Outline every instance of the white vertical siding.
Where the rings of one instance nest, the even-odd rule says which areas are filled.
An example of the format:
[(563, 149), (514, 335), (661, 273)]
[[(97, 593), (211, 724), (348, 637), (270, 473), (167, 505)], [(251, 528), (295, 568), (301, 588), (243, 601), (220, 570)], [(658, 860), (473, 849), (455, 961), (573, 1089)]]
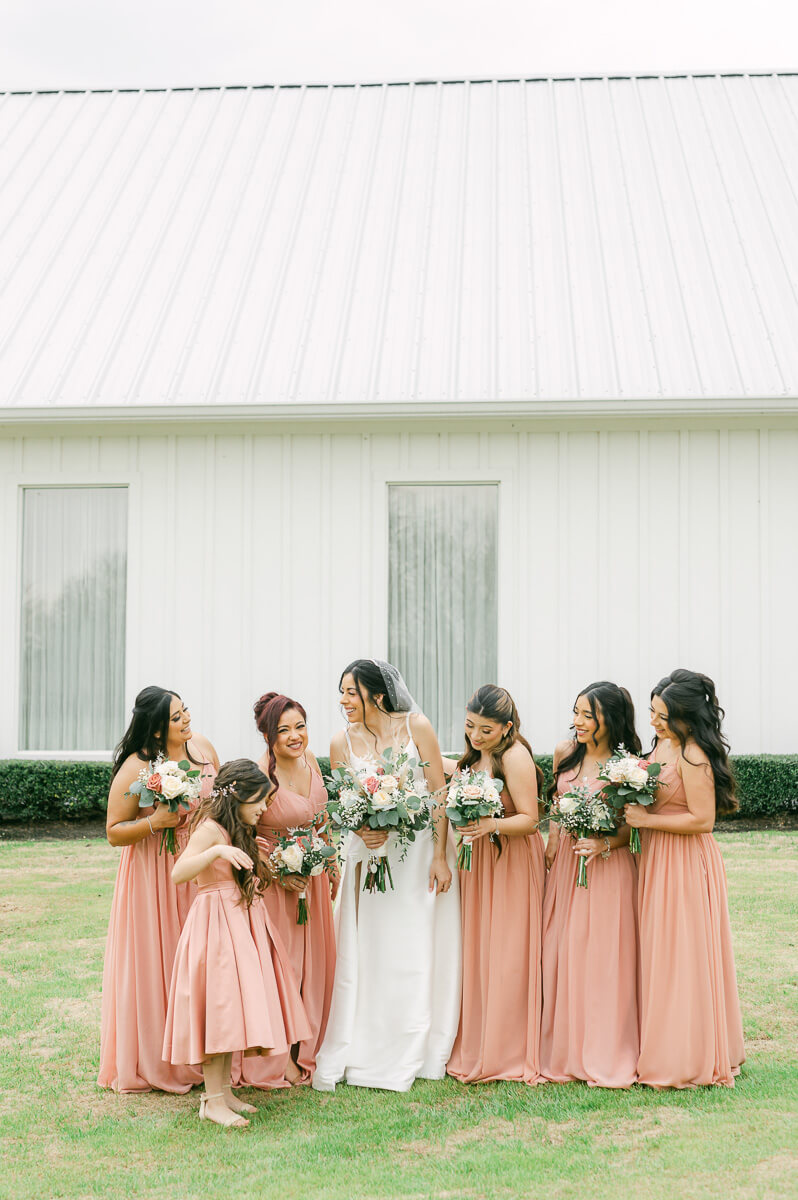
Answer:
[(0, 551), (9, 567), (0, 581), (5, 681), (0, 696), (1, 756), (17, 750), (18, 509), (20, 484), (130, 482), (130, 512), (127, 698), (149, 681), (178, 688), (193, 708), (196, 723), (229, 756), (258, 749), (251, 722), (251, 702), (272, 687), (295, 693), (309, 708), (313, 745), (322, 752), (337, 721), (336, 690), (340, 669), (354, 656), (384, 654), (387, 643), (387, 480), (496, 480), (500, 489), (499, 679), (514, 692), (533, 745), (547, 751), (566, 733), (575, 691), (595, 678), (610, 677), (631, 687), (646, 740), (648, 688), (678, 664), (704, 670), (716, 678), (734, 750), (784, 752), (796, 748), (791, 702), (798, 665), (794, 615), (798, 576), (795, 530), (798, 525), (798, 430), (794, 428), (671, 428), (498, 432), (238, 433), (232, 425), (217, 434), (0, 438)]

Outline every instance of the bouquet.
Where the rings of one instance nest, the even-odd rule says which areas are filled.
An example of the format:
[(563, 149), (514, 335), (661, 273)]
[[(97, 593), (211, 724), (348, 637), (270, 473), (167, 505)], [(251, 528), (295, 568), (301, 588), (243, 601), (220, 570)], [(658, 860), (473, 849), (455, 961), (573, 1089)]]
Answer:
[[(370, 768), (337, 767), (331, 772), (330, 799), (327, 810), (334, 826), (343, 831), (357, 831), (364, 827), (394, 834), (402, 850), (400, 861), (404, 859), (409, 845), (415, 838), (416, 833), (428, 826), (430, 821), (430, 798), (423, 772), (424, 764), (409, 756), (405, 749), (395, 751), (389, 747)], [(369, 856), (363, 890), (385, 892), (387, 880), (393, 890), (393, 882), (388, 858), (384, 847)]]
[[(499, 817), (505, 812), (499, 795), (504, 786), (501, 780), (495, 780), (485, 771), (471, 771), (467, 768), (454, 774), (448, 790), (446, 814), (452, 825), (457, 828), (486, 816)], [(468, 835), (462, 835), (458, 850), (457, 863), (458, 868), (470, 871), (472, 862), (472, 844)], [(489, 838), (497, 844), (499, 840), (494, 833)]]
[[(575, 785), (563, 794), (554, 798), (550, 812), (551, 817), (557, 821), (563, 829), (579, 838), (584, 838), (616, 832), (613, 810), (601, 791), (595, 792), (587, 785)], [(577, 886), (587, 888), (587, 864), (584, 856), (580, 855), (577, 877)]]
[[(316, 829), (290, 829), (287, 834), (279, 837), (275, 848), (270, 855), (269, 862), (274, 873), (280, 878), (292, 875), (316, 877), (326, 871), (331, 871), (334, 865), (335, 849), (324, 840)], [(297, 925), (305, 925), (308, 921), (308, 907), (306, 894), (303, 890), (298, 896), (297, 915)]]
[[(621, 744), (599, 771), (599, 778), (604, 784), (602, 793), (615, 810), (620, 812), (628, 802), (648, 806), (655, 802), (661, 767), (660, 762), (649, 762), (630, 753)], [(640, 853), (641, 847), (639, 829), (631, 828), (630, 849), (632, 853)]]
[[(181, 806), (188, 811), (193, 801), (197, 800), (200, 794), (199, 769), (192, 769), (190, 762), (185, 760), (178, 762), (167, 760), (159, 755), (155, 762), (140, 771), (138, 778), (131, 786), (126, 795), (137, 795), (140, 808), (152, 806), (163, 802), (171, 812), (177, 812)], [(159, 856), (165, 847), (170, 854), (176, 854), (178, 849), (175, 828), (162, 829), (159, 851)]]

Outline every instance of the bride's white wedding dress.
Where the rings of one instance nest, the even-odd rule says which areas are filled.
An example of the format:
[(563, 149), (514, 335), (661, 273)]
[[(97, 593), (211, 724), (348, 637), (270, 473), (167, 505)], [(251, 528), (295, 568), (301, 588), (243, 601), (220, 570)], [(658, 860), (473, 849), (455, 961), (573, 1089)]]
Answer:
[[(432, 831), (425, 830), (409, 845), (403, 862), (393, 834), (382, 851), (388, 854), (395, 890), (387, 883), (385, 893), (362, 891), (364, 874), (371, 853), (357, 834), (350, 836), (335, 917), (337, 956), (332, 1004), (324, 1041), (317, 1056), (313, 1088), (333, 1091), (337, 1082), (398, 1091), (408, 1091), (416, 1078), (443, 1078), (458, 1027), (461, 989), (461, 935), (457, 869), (452, 834), (448, 838), (447, 861), (454, 877), (450, 891), (438, 896), (428, 890), (428, 875), (433, 852)], [(355, 756), (347, 735), (351, 765), (356, 768), (372, 766), (373, 760)], [(408, 717), (408, 755), (420, 758), (413, 741)]]

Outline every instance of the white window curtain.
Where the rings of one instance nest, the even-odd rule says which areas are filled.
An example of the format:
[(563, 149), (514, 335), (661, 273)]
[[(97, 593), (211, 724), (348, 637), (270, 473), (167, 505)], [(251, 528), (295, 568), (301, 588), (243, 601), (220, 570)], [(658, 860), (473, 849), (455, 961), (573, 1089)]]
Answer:
[(497, 682), (497, 581), (498, 485), (391, 485), (389, 489), (389, 658), (403, 674), (410, 689), (436, 729), (443, 751), (459, 750), (463, 743), (463, 718), (466, 702), (480, 684)]
[(125, 612), (127, 553), (127, 489), (122, 487), (89, 488), (27, 488), (23, 490), (20, 709), (20, 749), (31, 751), (109, 751), (118, 739), (124, 718)]

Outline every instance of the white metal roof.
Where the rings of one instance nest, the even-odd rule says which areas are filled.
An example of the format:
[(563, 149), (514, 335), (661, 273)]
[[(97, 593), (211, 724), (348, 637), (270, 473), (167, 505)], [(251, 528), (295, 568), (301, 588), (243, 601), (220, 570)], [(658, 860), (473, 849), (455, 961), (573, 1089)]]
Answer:
[(798, 396), (798, 76), (772, 74), (93, 92), (4, 94), (0, 99), (0, 405), (21, 407), (379, 405), (554, 401)]

